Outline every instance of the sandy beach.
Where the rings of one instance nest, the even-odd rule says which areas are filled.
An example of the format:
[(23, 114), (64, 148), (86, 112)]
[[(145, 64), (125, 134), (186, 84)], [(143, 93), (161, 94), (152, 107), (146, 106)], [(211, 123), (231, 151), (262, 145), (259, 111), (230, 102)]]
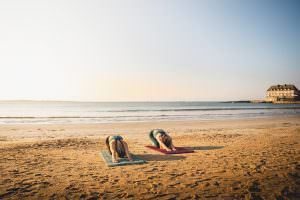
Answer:
[[(300, 117), (273, 118), (236, 120), (161, 122), (120, 123), (102, 124), (42, 125), (0, 125), (0, 172), (0, 199), (147, 199), (300, 199)], [(146, 161), (146, 164), (115, 167), (107, 167), (99, 155), (99, 151), (105, 148), (104, 139), (109, 134), (121, 134), (129, 144), (130, 151)], [(194, 154), (164, 155), (143, 147), (149, 143), (147, 132), (154, 128), (162, 128), (168, 131), (173, 138), (175, 146), (188, 147), (195, 150)]]

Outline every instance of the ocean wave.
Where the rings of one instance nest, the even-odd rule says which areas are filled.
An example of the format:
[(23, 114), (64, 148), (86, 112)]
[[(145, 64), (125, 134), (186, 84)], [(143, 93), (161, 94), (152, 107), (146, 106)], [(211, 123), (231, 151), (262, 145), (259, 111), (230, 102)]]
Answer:
[[(173, 109), (162, 109), (140, 110), (125, 110), (105, 111), (101, 111), (101, 113), (106, 112), (113, 113), (107, 116), (105, 115), (100, 115), (98, 110), (98, 114), (87, 116), (83, 113), (87, 114), (89, 112), (83, 112), (82, 117), (81, 115), (67, 116), (38, 116), (0, 116), (0, 119), (29, 119), (85, 119), (95, 119), (119, 118), (123, 118), (156, 117), (175, 117), (188, 116), (193, 114), (199, 115), (198, 111), (203, 111), (206, 113), (201, 113), (201, 115), (208, 114), (216, 114), (214, 113), (209, 113), (209, 111), (248, 111), (254, 110), (262, 112), (264, 110), (276, 110), (280, 111), (287, 110), (288, 112), (292, 111), (296, 111), (296, 113), (299, 113), (300, 107), (262, 107), (240, 108), (242, 107), (234, 108), (229, 108), (187, 108), (181, 109), (183, 108)], [(129, 113), (135, 113), (136, 112), (164, 112), (166, 113), (139, 114), (133, 115)], [(117, 113), (128, 113), (128, 115), (124, 114), (117, 115)], [(173, 112), (178, 114), (171, 114), (166, 112)], [(222, 116), (221, 112), (217, 114)], [(186, 112), (184, 113), (179, 113), (180, 112)], [(187, 114), (187, 112), (190, 113), (191, 114)], [(237, 114), (239, 113), (234, 113)]]
[(0, 119), (95, 119), (118, 118), (136, 118), (143, 117), (141, 118), (161, 117), (168, 117), (172, 116), (173, 117), (183, 117), (188, 115), (166, 115), (162, 114), (164, 115), (144, 115), (128, 116), (124, 115), (126, 116), (55, 116), (43, 117), (25, 116), (24, 117), (16, 116), (0, 117)]
[(165, 112), (188, 111), (216, 111), (221, 110), (219, 111), (228, 110), (273, 110), (280, 109), (278, 110), (287, 109), (300, 109), (300, 107), (247, 107), (242, 108), (244, 107), (232, 108), (233, 107), (229, 108), (183, 108), (165, 109), (137, 109), (119, 110), (106, 110), (108, 111), (103, 110), (98, 112), (116, 112), (114, 113), (123, 112)]

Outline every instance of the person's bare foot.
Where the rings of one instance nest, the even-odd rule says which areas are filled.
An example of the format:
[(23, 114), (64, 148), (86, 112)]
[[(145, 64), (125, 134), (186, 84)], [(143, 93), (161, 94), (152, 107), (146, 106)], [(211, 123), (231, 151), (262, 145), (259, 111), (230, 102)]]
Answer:
[(113, 164), (114, 163), (118, 163), (119, 161), (115, 159), (112, 159)]
[(133, 161), (132, 157), (130, 156), (132, 155), (128, 155), (127, 158), (129, 161)]

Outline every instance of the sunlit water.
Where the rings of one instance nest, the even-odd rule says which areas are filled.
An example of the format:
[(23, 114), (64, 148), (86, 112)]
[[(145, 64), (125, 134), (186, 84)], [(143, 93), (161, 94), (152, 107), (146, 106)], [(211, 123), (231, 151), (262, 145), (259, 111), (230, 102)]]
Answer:
[(98, 102), (94, 103), (90, 102), (33, 102), (28, 101), (10, 102), (0, 102), (0, 124), (33, 124), (38, 123), (42, 124), (71, 123), (96, 123), (119, 122), (157, 121), (186, 120), (203, 120), (226, 119), (251, 118), (278, 116), (300, 116), (300, 104), (273, 104), (259, 103), (255, 104), (249, 103), (232, 103), (210, 102)]

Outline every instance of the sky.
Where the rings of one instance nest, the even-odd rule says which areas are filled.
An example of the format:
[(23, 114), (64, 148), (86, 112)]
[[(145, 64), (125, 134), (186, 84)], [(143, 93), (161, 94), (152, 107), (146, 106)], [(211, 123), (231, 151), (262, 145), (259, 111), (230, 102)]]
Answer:
[(300, 2), (296, 0), (197, 0), (193, 1), (161, 0), (138, 0), (134, 1), (124, 0), (117, 1), (113, 0), (102, 1), (98, 0), (81, 1), (77, 0), (35, 0), (2, 0), (0, 4), (0, 100), (61, 100), (84, 101), (206, 101), (263, 99), (269, 85), (290, 83), (300, 87)]

